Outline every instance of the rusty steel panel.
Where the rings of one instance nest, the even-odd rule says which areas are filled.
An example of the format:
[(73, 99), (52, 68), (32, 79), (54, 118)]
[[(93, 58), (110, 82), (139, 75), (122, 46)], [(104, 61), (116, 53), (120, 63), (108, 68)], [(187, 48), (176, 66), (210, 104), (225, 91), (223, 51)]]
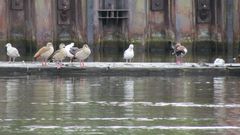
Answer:
[(209, 23), (211, 20), (211, 13), (210, 0), (197, 0), (197, 22), (200, 23)]
[(103, 0), (103, 5), (104, 9), (114, 9), (116, 4), (116, 0)]
[(11, 0), (11, 9), (14, 10), (23, 10), (24, 6), (24, 4), (23, 0)]
[(59, 25), (69, 25), (71, 24), (70, 17), (71, 19), (70, 14), (70, 0), (57, 0), (58, 9), (57, 14), (58, 21), (57, 21)]
[(21, 38), (21, 39), (25, 38), (25, 11), (22, 9), (24, 8), (23, 5), (25, 4), (23, 0), (11, 0), (10, 7), (9, 21), (10, 23), (9, 22), (10, 27), (9, 31), (10, 37), (15, 39), (16, 38)]
[(69, 11), (61, 10), (62, 11), (58, 11), (58, 21), (57, 21), (59, 25), (70, 25), (71, 24), (70, 17), (70, 12)]
[(70, 9), (70, 0), (58, 0), (58, 9), (61, 10), (66, 10)]
[(160, 11), (164, 9), (164, 0), (151, 0), (151, 10), (154, 11)]

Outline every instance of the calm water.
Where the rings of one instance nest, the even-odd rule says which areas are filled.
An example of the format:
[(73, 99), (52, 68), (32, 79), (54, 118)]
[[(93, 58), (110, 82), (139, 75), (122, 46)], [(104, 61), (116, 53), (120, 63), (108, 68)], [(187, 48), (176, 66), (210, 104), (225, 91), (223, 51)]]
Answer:
[(98, 135), (107, 134), (111, 135), (115, 134), (134, 135), (238, 135), (240, 131), (240, 81), (239, 77), (218, 77), (196, 76), (187, 76), (169, 77), (165, 76), (155, 77), (90, 77), (28, 76), (20, 76), (16, 77), (0, 77), (0, 135), (67, 135), (90, 134)]

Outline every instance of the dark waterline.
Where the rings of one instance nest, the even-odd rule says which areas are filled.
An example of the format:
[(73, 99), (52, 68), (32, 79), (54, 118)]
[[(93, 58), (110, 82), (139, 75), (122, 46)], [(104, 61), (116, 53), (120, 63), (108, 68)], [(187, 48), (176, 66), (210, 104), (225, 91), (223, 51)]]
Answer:
[[(135, 56), (134, 57), (133, 62), (175, 62), (175, 56), (171, 55), (172, 54), (161, 52), (146, 53), (140, 52), (135, 52)], [(184, 58), (184, 62), (194, 62), (198, 63), (202, 62), (211, 63), (217, 58), (222, 58), (226, 61), (227, 61), (226, 54), (222, 53), (218, 53), (202, 52), (204, 53), (194, 54), (187, 54)], [(108, 51), (110, 52), (98, 53), (93, 52), (90, 56), (87, 61), (94, 62), (122, 62), (124, 61), (123, 56), (123, 54), (118, 52), (114, 52)], [(34, 60), (33, 57), (34, 54), (30, 54), (26, 56), (21, 56), (21, 57), (16, 59), (16, 61), (32, 61)], [(7, 61), (8, 59), (6, 55), (5, 54), (1, 54), (0, 57), (0, 61)], [(66, 62), (70, 60), (67, 57), (65, 60)]]
[(9, 135), (34, 135), (38, 134), (40, 135), (49, 134), (47, 135), (61, 134), (65, 135), (72, 134), (140, 134), (144, 135), (148, 134), (155, 135), (161, 134), (166, 135), (180, 134), (181, 135), (213, 135), (238, 134), (240, 130), (239, 116), (240, 108), (240, 90), (239, 92), (240, 81), (238, 77), (179, 76), (175, 77), (161, 76), (163, 77), (70, 77), (48, 76), (29, 76), (7, 77), (0, 76), (0, 134)]

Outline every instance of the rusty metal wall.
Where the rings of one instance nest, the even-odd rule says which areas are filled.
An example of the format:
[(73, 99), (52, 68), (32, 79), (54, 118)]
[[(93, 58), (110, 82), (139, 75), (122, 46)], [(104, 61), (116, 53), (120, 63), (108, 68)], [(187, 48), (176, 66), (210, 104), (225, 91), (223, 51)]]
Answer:
[[(0, 39), (1, 43), (12, 42), (18, 43), (19, 40), (24, 41), (20, 44), (26, 44), (28, 43), (35, 44), (39, 47), (45, 45), (47, 41), (57, 42), (88, 42), (92, 43), (96, 46), (103, 40), (126, 40), (128, 43), (133, 41), (144, 46), (150, 41), (180, 41), (185, 42), (204, 41), (227, 42), (227, 28), (232, 28), (227, 25), (227, 22), (226, 0), (95, 0), (91, 1), (85, 0), (0, 0)], [(237, 0), (233, 0), (233, 9), (229, 9), (233, 11), (233, 23), (229, 23), (232, 27), (233, 34), (232, 39), (235, 44), (239, 41), (239, 10), (240, 2)]]

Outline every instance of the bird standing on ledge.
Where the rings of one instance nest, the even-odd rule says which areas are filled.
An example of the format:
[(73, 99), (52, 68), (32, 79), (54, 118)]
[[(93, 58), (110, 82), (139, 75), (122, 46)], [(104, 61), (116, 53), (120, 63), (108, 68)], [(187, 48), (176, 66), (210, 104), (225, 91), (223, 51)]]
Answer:
[(134, 49), (133, 51), (134, 45), (132, 44), (130, 44), (127, 50), (124, 51), (124, 55), (123, 58), (126, 59), (126, 62), (131, 62), (134, 56)]
[(175, 55), (176, 57), (176, 62), (177, 64), (181, 64), (182, 62), (182, 58), (187, 54), (187, 50), (186, 47), (183, 46), (179, 43), (178, 43), (174, 46), (173, 47), (173, 51), (172, 55)]
[(11, 43), (7, 43), (6, 45), (7, 49), (7, 54), (9, 58), (9, 64), (13, 58), (13, 62), (15, 62), (15, 59), (18, 57), (20, 57), (20, 55), (17, 49), (18, 48), (12, 47), (12, 44)]
[(42, 66), (46, 66), (47, 65), (47, 61), (49, 57), (53, 54), (54, 50), (53, 45), (51, 42), (48, 42), (47, 45), (39, 49), (38, 52), (34, 55), (34, 59), (36, 59), (40, 58), (42, 61)]
[(78, 59), (80, 62), (80, 67), (84, 67), (84, 60), (88, 58), (91, 53), (91, 51), (88, 45), (86, 44), (84, 44), (82, 48), (78, 49), (80, 48), (74, 47), (70, 48), (70, 53), (74, 55), (74, 57)]
[(65, 44), (61, 43), (59, 46), (59, 50), (58, 50), (55, 52), (54, 53), (52, 59), (55, 63), (56, 61), (57, 67), (57, 69), (60, 69), (62, 66), (63, 65), (62, 62), (65, 58), (67, 55), (67, 53), (65, 49)]
[(70, 63), (72, 63), (72, 62), (74, 55), (70, 53), (70, 49), (74, 46), (74, 43), (71, 43), (67, 45), (66, 44), (65, 49), (67, 53), (67, 57), (71, 58), (70, 59)]

